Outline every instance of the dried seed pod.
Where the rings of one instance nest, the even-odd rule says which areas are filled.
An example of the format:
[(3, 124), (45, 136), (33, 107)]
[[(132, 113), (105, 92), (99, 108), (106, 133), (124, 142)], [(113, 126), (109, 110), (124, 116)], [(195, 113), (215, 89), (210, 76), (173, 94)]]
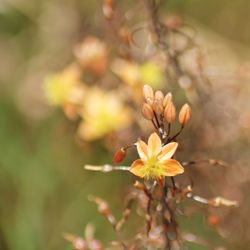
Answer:
[(165, 120), (169, 123), (172, 123), (176, 118), (176, 110), (175, 106), (172, 101), (165, 107), (164, 112), (164, 116)]
[(156, 113), (160, 115), (161, 114), (162, 114), (164, 110), (163, 107), (163, 102), (164, 96), (162, 92), (158, 90), (158, 91), (155, 92), (155, 95), (153, 104), (153, 108)]
[(166, 107), (169, 103), (170, 102), (172, 101), (172, 92), (171, 94), (170, 92), (166, 94), (163, 100), (163, 106)]
[(153, 110), (152, 106), (147, 103), (144, 103), (142, 107), (142, 113), (144, 118), (148, 120), (152, 120), (154, 116)]
[(120, 148), (120, 149), (116, 151), (114, 155), (112, 160), (113, 162), (113, 163), (117, 164), (121, 163), (126, 156), (126, 150), (124, 148)]
[(151, 86), (147, 85), (144, 85), (143, 88), (143, 93), (144, 99), (148, 104), (152, 105), (154, 100), (154, 92)]
[(189, 105), (188, 104), (184, 104), (181, 109), (179, 113), (179, 123), (183, 126), (185, 126), (190, 119), (191, 117), (191, 109)]

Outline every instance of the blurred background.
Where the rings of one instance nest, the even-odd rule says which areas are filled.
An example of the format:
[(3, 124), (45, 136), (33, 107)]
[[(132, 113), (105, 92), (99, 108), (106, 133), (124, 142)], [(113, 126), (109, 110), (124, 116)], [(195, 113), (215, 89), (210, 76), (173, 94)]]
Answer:
[[(85, 163), (99, 164), (110, 163), (115, 149), (127, 142), (124, 138), (133, 142), (140, 136), (144, 136), (153, 128), (140, 124), (140, 108), (136, 96), (142, 85), (127, 89), (121, 96), (122, 104), (108, 95), (108, 100), (112, 99), (107, 113), (87, 118), (89, 113), (93, 112), (93, 107), (103, 107), (101, 100), (107, 94), (99, 93), (104, 89), (115, 89), (117, 81), (131, 81), (130, 77), (122, 75), (126, 67), (116, 56), (112, 48), (111, 32), (102, 15), (103, 8), (101, 0), (0, 0), (0, 145), (1, 149), (0, 166), (0, 249), (6, 250), (63, 249), (71, 249), (70, 244), (63, 239), (62, 232), (68, 232), (83, 236), (86, 225), (90, 222), (94, 224), (96, 229), (96, 237), (106, 242), (115, 238), (111, 227), (87, 199), (88, 194), (94, 194), (108, 200), (115, 214), (119, 215), (123, 206), (123, 198), (133, 178), (130, 174), (122, 172), (107, 174), (85, 171), (83, 167)], [(202, 48), (206, 58), (204, 73), (211, 83), (212, 88), (206, 91), (206, 105), (200, 106), (193, 102), (193, 121), (182, 137), (183, 147), (180, 156), (184, 161), (193, 157), (204, 158), (220, 158), (230, 164), (230, 169), (225, 172), (208, 167), (193, 170), (196, 192), (209, 198), (220, 195), (240, 201), (240, 208), (207, 209), (200, 205), (194, 211), (190, 209), (190, 217), (180, 219), (180, 224), (184, 231), (195, 233), (223, 249), (249, 249), (250, 241), (250, 203), (248, 192), (250, 185), (249, 147), (250, 141), (250, 30), (249, 2), (242, 0), (199, 1), (195, 0), (172, 0), (162, 4), (161, 15), (179, 15), (195, 32), (195, 38)], [(62, 104), (61, 99), (65, 90), (50, 90), (48, 86), (68, 77), (72, 80), (88, 82), (84, 90), (90, 97), (86, 103), (91, 105), (84, 108), (82, 117), (87, 120), (80, 125), (79, 118), (75, 118), (75, 110), (69, 105)], [(102, 59), (103, 64), (90, 69), (97, 75), (87, 73), (80, 77), (74, 67), (76, 59), (83, 60), (78, 47), (85, 37), (97, 38), (100, 43), (107, 43), (108, 48)], [(127, 19), (130, 28), (137, 27), (138, 22), (145, 22), (145, 16), (140, 19), (128, 11), (141, 8), (132, 1), (116, 1), (121, 13), (127, 13)], [(186, 94), (182, 84), (168, 85), (163, 83), (159, 88), (173, 91), (179, 105), (187, 101), (192, 103), (193, 95)], [(142, 82), (147, 79), (158, 82), (161, 70), (144, 64)], [(121, 106), (117, 113), (126, 113), (126, 117), (109, 116), (108, 112), (114, 103)], [(219, 221), (218, 225), (208, 225), (206, 219), (215, 214)], [(107, 129), (116, 130), (113, 125), (115, 119), (120, 119), (116, 123), (121, 131), (109, 134)], [(191, 245), (190, 249), (209, 249), (204, 246)], [(111, 68), (108, 76), (102, 69), (106, 67)], [(135, 35), (138, 43), (143, 35), (139, 33)], [(97, 124), (96, 116), (102, 120), (101, 125)], [(191, 54), (186, 60), (188, 65), (192, 58)], [(88, 92), (92, 85), (100, 89), (94, 89)], [(78, 99), (73, 92), (74, 101)], [(143, 56), (138, 61), (143, 62)], [(134, 53), (139, 53), (138, 48)], [(83, 51), (83, 55), (89, 52)], [(92, 125), (96, 130), (92, 131)]]

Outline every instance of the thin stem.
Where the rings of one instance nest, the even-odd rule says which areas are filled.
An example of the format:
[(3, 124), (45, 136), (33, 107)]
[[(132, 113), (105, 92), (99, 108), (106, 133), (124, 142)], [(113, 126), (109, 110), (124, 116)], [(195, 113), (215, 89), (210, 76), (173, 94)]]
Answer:
[(152, 122), (155, 129), (158, 130), (158, 128), (154, 120), (152, 118), (151, 122)]
[(151, 205), (152, 199), (151, 194), (149, 198), (148, 196), (149, 200), (148, 198), (147, 211), (147, 235), (148, 237), (151, 229)]
[(84, 169), (94, 171), (110, 172), (113, 171), (118, 170), (125, 171), (129, 171), (130, 169), (130, 167), (128, 166), (114, 166), (107, 164), (103, 165), (86, 165), (85, 164)]
[(124, 146), (123, 149), (126, 150), (132, 147), (135, 147), (137, 145), (133, 144), (129, 144), (131, 145)]
[(172, 137), (169, 138), (167, 142), (175, 141), (177, 138), (181, 133), (184, 127), (185, 126), (181, 126), (180, 130)]
[(154, 115), (157, 125), (157, 127), (160, 128), (161, 127), (156, 113), (154, 112), (153, 111)]
[(167, 196), (168, 188), (166, 183), (166, 177), (165, 180), (165, 184), (163, 188), (162, 205), (163, 205), (162, 214), (162, 220), (165, 230), (166, 249), (171, 250), (171, 239), (169, 239), (168, 232), (169, 227), (169, 225), (170, 227), (169, 222), (166, 218), (165, 214), (166, 214), (167, 211), (168, 213)]
[(175, 51), (171, 50), (171, 53), (165, 37), (167, 32), (169, 32), (169, 31), (160, 21), (158, 17), (158, 12), (159, 8), (156, 8), (156, 4), (155, 0), (146, 0), (147, 8), (151, 22), (151, 27), (152, 31), (156, 37), (155, 45), (165, 53), (167, 59), (168, 57), (171, 66), (175, 73), (175, 77), (181, 76), (183, 73), (180, 67)]
[(152, 195), (150, 191), (146, 186), (145, 184), (144, 186), (144, 190), (143, 190), (147, 197), (148, 197), (148, 201), (146, 211), (147, 211), (146, 218), (146, 229), (147, 235), (148, 237), (151, 229), (152, 220), (151, 213), (151, 204), (153, 199)]
[(122, 227), (128, 219), (131, 213), (131, 208), (134, 201), (134, 197), (133, 197), (128, 200), (125, 208), (121, 219), (116, 223), (116, 230), (119, 231), (120, 231)]
[(169, 137), (171, 130), (171, 123), (168, 123), (167, 137)]
[(176, 190), (177, 189), (174, 178), (175, 177), (171, 177), (171, 181), (174, 189)]
[(213, 159), (207, 159), (203, 160), (197, 160), (182, 162), (183, 167), (184, 166), (193, 165), (203, 164), (207, 164), (215, 166), (215, 165), (223, 167), (225, 167), (225, 168), (229, 166), (228, 163), (225, 162), (221, 160)]

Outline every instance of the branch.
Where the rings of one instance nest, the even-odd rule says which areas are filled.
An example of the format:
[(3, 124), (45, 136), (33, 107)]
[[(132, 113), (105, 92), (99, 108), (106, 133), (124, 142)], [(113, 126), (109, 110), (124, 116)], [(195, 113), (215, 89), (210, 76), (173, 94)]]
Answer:
[(86, 165), (85, 164), (84, 169), (94, 171), (106, 172), (117, 171), (115, 170), (129, 171), (130, 169), (130, 167), (128, 166), (113, 166), (109, 164), (106, 164), (102, 165)]
[(229, 167), (229, 164), (222, 160), (214, 159), (206, 159), (204, 160), (198, 160), (190, 161), (182, 162), (183, 167), (184, 166), (193, 165), (203, 164), (207, 164), (215, 166), (225, 167)]
[(190, 192), (190, 193), (187, 194), (187, 198), (190, 198), (198, 202), (209, 205), (215, 207), (223, 206), (230, 207), (238, 207), (239, 205), (238, 201), (232, 200), (227, 199), (219, 196), (216, 197), (211, 199), (207, 199), (197, 195), (195, 195)]

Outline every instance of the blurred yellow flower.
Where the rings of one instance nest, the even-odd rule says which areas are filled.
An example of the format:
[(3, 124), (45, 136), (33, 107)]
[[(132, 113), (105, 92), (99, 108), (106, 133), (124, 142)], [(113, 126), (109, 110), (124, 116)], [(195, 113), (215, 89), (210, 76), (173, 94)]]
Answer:
[(141, 80), (142, 84), (149, 83), (152, 87), (156, 88), (161, 86), (164, 80), (164, 73), (161, 67), (154, 62), (150, 61), (148, 62), (146, 62), (140, 66), (140, 70)]
[(45, 79), (45, 85), (44, 83), (45, 90), (45, 94), (50, 104), (58, 106), (60, 105), (64, 105), (67, 103), (78, 103), (82, 100), (83, 94), (83, 88), (80, 84), (80, 71), (78, 67), (74, 64), (68, 67), (62, 71), (62, 72), (50, 75)]
[(131, 166), (130, 170), (133, 174), (142, 178), (151, 179), (155, 179), (162, 182), (165, 176), (173, 176), (184, 173), (184, 169), (178, 161), (171, 159), (176, 151), (177, 147), (178, 147), (178, 143), (174, 142), (169, 143), (162, 147), (161, 139), (159, 137), (156, 133), (150, 135), (148, 141), (148, 145), (144, 142), (140, 140), (136, 143), (137, 149), (140, 159), (134, 161)]
[(96, 87), (88, 90), (88, 94), (85, 96), (81, 114), (83, 120), (80, 125), (78, 131), (79, 136), (85, 140), (93, 140), (98, 139), (113, 131), (117, 131), (126, 127), (131, 123), (131, 114), (129, 109), (124, 107), (118, 92), (110, 91), (106, 92)]
[(164, 79), (164, 73), (161, 67), (156, 63), (152, 61), (149, 61), (144, 63), (140, 65), (133, 62), (122, 59), (115, 59), (111, 67), (112, 71), (124, 82), (129, 85), (142, 85), (146, 83), (148, 83), (152, 86), (154, 87), (158, 87), (163, 83)]
[(132, 85), (136, 85), (140, 83), (140, 75), (139, 66), (135, 63), (126, 60), (120, 59), (115, 59), (115, 60), (111, 66), (112, 71), (119, 77), (121, 78), (121, 80), (127, 84)]

